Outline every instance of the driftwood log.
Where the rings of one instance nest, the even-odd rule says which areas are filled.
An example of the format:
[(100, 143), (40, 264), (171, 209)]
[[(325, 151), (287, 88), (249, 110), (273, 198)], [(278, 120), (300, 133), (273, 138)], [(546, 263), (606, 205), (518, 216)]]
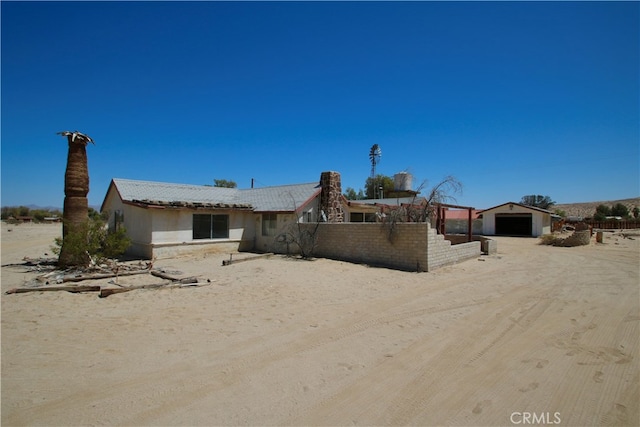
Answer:
[(114, 294), (128, 292), (133, 290), (142, 289), (156, 289), (161, 288), (182, 287), (188, 284), (198, 284), (197, 278), (193, 277), (181, 279), (180, 280), (167, 282), (155, 284), (137, 285), (125, 287), (117, 288), (104, 288), (100, 289), (99, 297), (104, 298)]
[(19, 263), (15, 263), (5, 264), (1, 265), (1, 267), (25, 266), (37, 267), (42, 266), (57, 266), (57, 260), (52, 258), (41, 258), (35, 259), (27, 257), (23, 257), (23, 262)]
[[(135, 285), (126, 287), (114, 288), (105, 288), (98, 285), (69, 285), (38, 287), (23, 287), (10, 289), (4, 293), (8, 294), (35, 292), (65, 291), (74, 293), (85, 292), (99, 292), (99, 296), (103, 298), (116, 293), (121, 293), (139, 289), (154, 289), (172, 287), (199, 286), (203, 284), (210, 284), (211, 280), (207, 279), (206, 283), (198, 284), (198, 278), (194, 276), (183, 278), (173, 276), (161, 271), (154, 270), (150, 269), (129, 270), (105, 273), (77, 274), (70, 274), (62, 277), (58, 282), (78, 282), (88, 280), (96, 280), (115, 277), (143, 274), (149, 274), (167, 280), (166, 282), (154, 284)], [(51, 272), (38, 279), (49, 277), (56, 272)]]
[(87, 292), (96, 292), (101, 290), (100, 286), (79, 285), (81, 286), (56, 286), (40, 287), (18, 288), (14, 288), (9, 290), (4, 293), (9, 294), (33, 292), (61, 291), (65, 291), (74, 293)]
[(63, 277), (62, 282), (78, 282), (86, 280), (95, 280), (107, 278), (127, 276), (131, 275), (144, 274), (148, 274), (150, 270), (143, 270), (125, 271), (117, 273), (98, 273), (83, 275), (84, 274), (76, 275), (70, 275)]
[(157, 270), (152, 270), (151, 269), (150, 274), (156, 277), (162, 278), (168, 280), (174, 281), (178, 281), (182, 279), (172, 276), (164, 272)]
[(241, 262), (255, 260), (263, 258), (267, 258), (275, 254), (271, 253), (267, 253), (265, 254), (257, 255), (239, 259), (233, 259), (233, 257), (231, 253), (229, 259), (230, 260), (223, 260), (221, 265), (225, 266)]

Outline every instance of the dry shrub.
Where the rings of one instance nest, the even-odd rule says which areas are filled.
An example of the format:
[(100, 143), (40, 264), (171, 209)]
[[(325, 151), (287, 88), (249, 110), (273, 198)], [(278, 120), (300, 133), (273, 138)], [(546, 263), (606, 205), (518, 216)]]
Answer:
[(551, 245), (556, 246), (560, 244), (564, 239), (564, 238), (556, 234), (545, 234), (540, 237), (540, 244), (543, 245)]
[(571, 247), (589, 245), (591, 236), (590, 230), (584, 230), (576, 231), (571, 235), (565, 239), (563, 239), (559, 246), (567, 247)]
[(575, 224), (575, 231), (581, 231), (590, 230), (591, 226), (588, 224), (584, 222), (580, 222)]
[(586, 245), (590, 244), (590, 230), (582, 230), (580, 231), (576, 231), (568, 236), (563, 236), (559, 234), (546, 234), (540, 237), (540, 245), (548, 245), (564, 247), (572, 247)]

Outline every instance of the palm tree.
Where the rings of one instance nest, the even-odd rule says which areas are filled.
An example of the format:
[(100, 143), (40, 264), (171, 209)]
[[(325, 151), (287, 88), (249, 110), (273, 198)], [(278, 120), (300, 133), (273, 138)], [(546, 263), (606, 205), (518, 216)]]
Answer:
[(69, 248), (68, 237), (74, 235), (86, 240), (88, 216), (88, 204), (87, 195), (89, 191), (89, 180), (86, 149), (88, 142), (95, 143), (90, 137), (77, 131), (62, 131), (57, 134), (68, 137), (68, 156), (65, 177), (65, 185), (64, 190), (65, 194), (63, 216), (63, 241), (58, 260), (60, 266), (81, 265), (88, 263), (88, 258), (84, 253), (80, 256)]

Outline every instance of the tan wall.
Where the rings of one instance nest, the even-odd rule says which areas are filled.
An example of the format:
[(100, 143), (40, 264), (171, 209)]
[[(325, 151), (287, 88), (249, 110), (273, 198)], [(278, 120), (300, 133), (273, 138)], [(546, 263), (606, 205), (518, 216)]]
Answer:
[[(491, 255), (497, 253), (497, 242), (491, 239), (484, 236), (479, 236), (475, 235), (471, 237), (473, 241), (479, 241), (481, 244), (481, 252), (486, 255)], [(444, 239), (450, 241), (452, 245), (456, 245), (466, 243), (468, 239), (468, 235), (454, 234), (456, 235), (447, 234)]]
[(314, 253), (317, 256), (371, 265), (388, 267), (411, 271), (428, 271), (427, 250), (427, 227), (423, 224), (396, 224), (393, 243), (389, 242), (387, 230), (381, 224), (373, 223), (346, 223), (326, 224), (322, 223), (318, 229), (318, 245)]
[(296, 218), (293, 214), (281, 214), (277, 214), (277, 230), (275, 236), (262, 236), (262, 215), (254, 214), (255, 228), (255, 236), (254, 240), (255, 244), (252, 250), (259, 252), (275, 252), (279, 253), (283, 251), (278, 249), (279, 243), (282, 239), (282, 235), (289, 232), (293, 224), (295, 224)]
[(229, 215), (229, 239), (194, 240), (192, 228), (194, 211), (185, 209), (147, 209), (127, 204), (123, 204), (114, 192), (110, 192), (104, 205), (104, 209), (110, 212), (110, 223), (114, 221), (113, 216), (116, 210), (122, 211), (124, 215), (124, 225), (132, 242), (127, 251), (128, 256), (146, 259), (156, 258), (160, 259), (183, 255), (199, 253), (226, 253), (238, 251), (248, 251), (254, 249), (255, 223), (255, 216), (252, 212), (224, 211), (217, 210), (213, 211), (199, 210), (198, 213), (204, 213), (215, 212)]
[(244, 241), (227, 241), (215, 242), (208, 241), (204, 242), (193, 242), (178, 244), (162, 244), (148, 245), (148, 252), (152, 253), (154, 258), (159, 259), (164, 259), (173, 258), (179, 256), (199, 255), (210, 254), (227, 254), (251, 250), (252, 242)]
[(205, 240), (193, 239), (193, 217), (194, 211), (188, 210), (167, 210), (155, 212), (151, 215), (150, 222), (152, 226), (152, 242), (145, 245), (137, 245), (140, 247), (144, 246), (143, 254), (159, 259), (168, 258), (184, 255), (211, 253), (227, 253), (251, 250), (254, 245), (255, 224), (254, 215), (250, 212), (224, 211), (210, 211), (202, 210), (197, 213), (217, 213), (229, 215), (229, 238)]
[[(410, 271), (429, 271), (442, 266), (454, 263), (480, 255), (480, 242), (473, 242), (453, 246), (426, 223), (400, 223), (395, 225), (393, 236), (393, 241), (389, 241), (389, 230), (378, 223), (320, 223), (317, 230), (317, 245), (314, 252), (314, 256)], [(316, 224), (303, 224), (312, 231)]]
[(481, 253), (481, 241), (476, 241), (452, 245), (451, 241), (445, 240), (444, 236), (437, 233), (434, 228), (429, 228), (428, 233), (428, 272), (443, 266), (453, 264), (472, 258), (479, 256)]

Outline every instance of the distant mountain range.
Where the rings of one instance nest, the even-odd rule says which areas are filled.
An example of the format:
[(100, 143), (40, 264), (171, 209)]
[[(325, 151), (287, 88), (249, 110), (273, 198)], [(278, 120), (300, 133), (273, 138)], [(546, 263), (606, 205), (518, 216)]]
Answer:
[[(62, 212), (63, 208), (62, 207), (52, 206), (41, 206), (33, 204), (29, 204), (31, 205), (19, 205), (21, 206), (25, 206), (31, 210), (46, 210), (53, 211), (57, 210)], [(96, 206), (88, 206), (98, 211), (100, 210), (100, 206)], [(11, 207), (15, 206), (16, 205), (11, 205)]]
[(25, 205), (31, 210), (46, 210), (53, 211), (57, 210), (62, 211), (63, 209), (62, 207), (46, 206), (40, 206), (32, 204), (30, 205)]
[(580, 217), (591, 217), (595, 214), (597, 206), (601, 205), (605, 205), (610, 207), (619, 203), (625, 205), (628, 209), (630, 214), (635, 207), (640, 208), (640, 197), (617, 200), (599, 201), (567, 204), (557, 204), (550, 208), (551, 211), (560, 210), (565, 212), (567, 216)]

